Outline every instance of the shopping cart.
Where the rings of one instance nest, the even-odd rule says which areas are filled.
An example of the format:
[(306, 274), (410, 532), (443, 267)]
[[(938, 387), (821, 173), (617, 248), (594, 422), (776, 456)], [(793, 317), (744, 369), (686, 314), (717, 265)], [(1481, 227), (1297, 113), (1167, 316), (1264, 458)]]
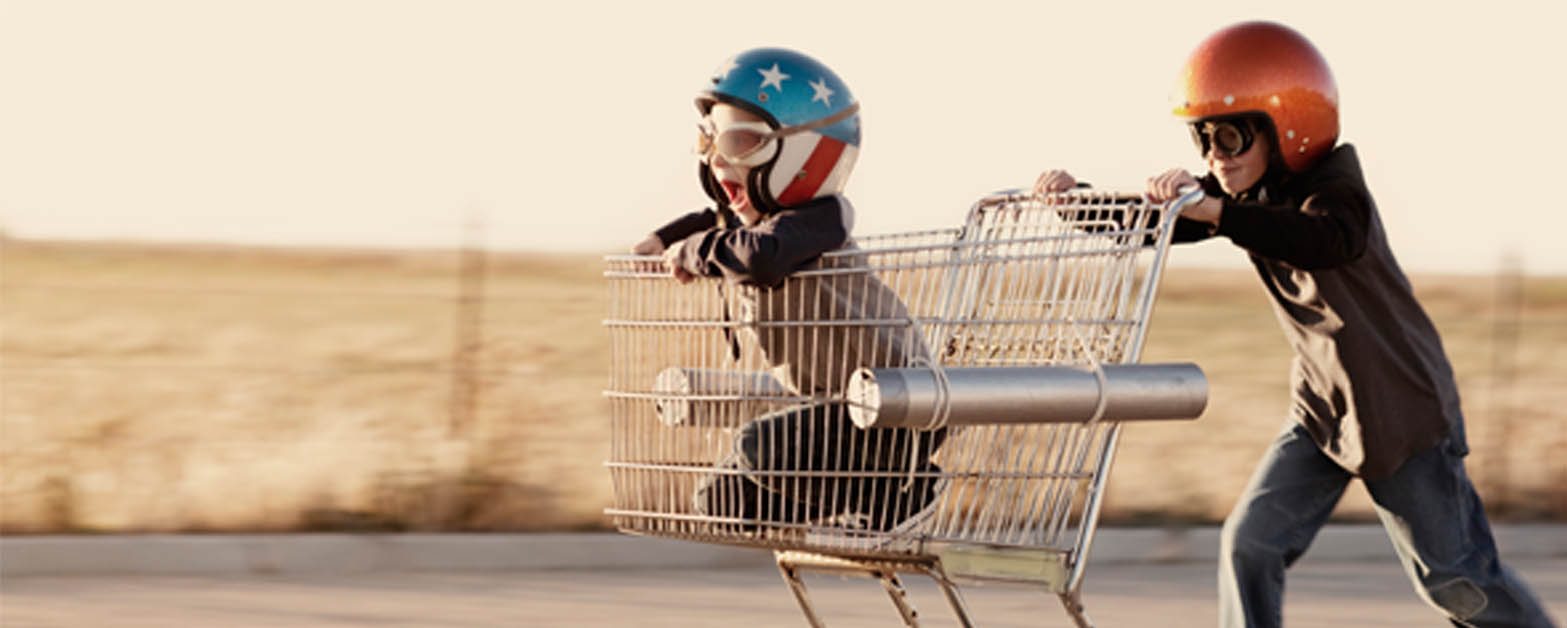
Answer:
[(706, 279), (684, 284), (671, 280), (658, 257), (612, 256), (606, 259), (610, 294), (611, 369), (608, 389), (612, 426), (610, 469), (615, 501), (605, 512), (623, 532), (774, 550), (778, 566), (811, 625), (822, 626), (800, 575), (811, 570), (879, 579), (908, 626), (918, 621), (897, 574), (923, 574), (934, 579), (963, 626), (973, 625), (956, 583), (964, 580), (1039, 585), (1058, 595), (1078, 626), (1092, 625), (1081, 603), (1080, 588), (1122, 420), (1195, 419), (1206, 405), (1208, 384), (1194, 364), (1137, 364), (1176, 216), (1200, 191), (1164, 205), (1146, 202), (1141, 196), (1083, 190), (1043, 197), (1016, 191), (990, 195), (974, 205), (962, 227), (859, 238), (855, 245), (825, 255), (772, 290)]

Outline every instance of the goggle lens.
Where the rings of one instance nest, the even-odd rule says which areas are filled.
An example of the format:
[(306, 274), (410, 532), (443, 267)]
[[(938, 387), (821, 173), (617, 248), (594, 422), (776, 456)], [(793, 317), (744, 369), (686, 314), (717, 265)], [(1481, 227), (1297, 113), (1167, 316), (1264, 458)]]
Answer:
[(706, 120), (698, 124), (699, 134), (695, 151), (698, 155), (705, 159), (716, 153), (728, 161), (741, 165), (760, 165), (749, 163), (749, 159), (762, 153), (768, 142), (778, 137), (766, 123), (743, 122), (720, 130), (715, 130), (710, 121)]
[(1195, 144), (1203, 156), (1207, 157), (1212, 150), (1218, 157), (1234, 157), (1245, 153), (1254, 142), (1254, 134), (1250, 125), (1244, 122), (1219, 121), (1195, 123), (1189, 126)]
[(716, 151), (727, 158), (739, 159), (760, 149), (765, 142), (770, 138), (768, 134), (755, 129), (743, 128), (732, 128), (720, 132), (715, 139), (714, 143)]

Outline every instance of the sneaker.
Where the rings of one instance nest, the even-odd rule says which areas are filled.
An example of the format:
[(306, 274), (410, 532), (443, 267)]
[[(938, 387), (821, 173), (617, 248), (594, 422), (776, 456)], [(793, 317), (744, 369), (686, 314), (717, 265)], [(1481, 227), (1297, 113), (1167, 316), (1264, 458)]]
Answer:
[(887, 552), (908, 553), (917, 551), (924, 539), (923, 529), (940, 509), (941, 496), (946, 492), (949, 482), (946, 477), (939, 477), (932, 483), (918, 510), (884, 530), (878, 529), (876, 517), (861, 512), (848, 512), (821, 522), (820, 526), (808, 529), (804, 538), (806, 543), (828, 551)]
[(945, 477), (938, 477), (932, 487), (926, 502), (921, 508), (879, 536), (880, 542), (876, 548), (883, 550), (912, 551), (918, 547), (925, 535), (927, 524), (940, 508), (941, 499), (947, 490), (950, 481)]

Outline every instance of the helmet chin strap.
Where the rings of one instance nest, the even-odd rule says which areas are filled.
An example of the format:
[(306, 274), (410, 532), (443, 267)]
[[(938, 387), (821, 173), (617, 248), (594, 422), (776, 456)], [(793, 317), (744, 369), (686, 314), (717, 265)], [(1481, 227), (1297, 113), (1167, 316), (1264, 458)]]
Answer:
[(727, 197), (721, 186), (712, 172), (710, 167), (705, 160), (699, 160), (698, 176), (704, 192), (708, 197), (717, 203), (721, 207), (727, 208)]
[(777, 159), (776, 154), (773, 159), (763, 165), (753, 168), (748, 172), (746, 180), (746, 193), (751, 206), (764, 216), (784, 209), (778, 203), (767, 188), (767, 181)]

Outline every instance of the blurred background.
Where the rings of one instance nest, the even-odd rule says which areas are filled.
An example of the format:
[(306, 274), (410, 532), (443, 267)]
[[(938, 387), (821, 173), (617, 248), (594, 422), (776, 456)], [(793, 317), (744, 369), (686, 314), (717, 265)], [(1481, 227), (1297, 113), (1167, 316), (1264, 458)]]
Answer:
[[(1550, 119), (1567, 91), (1553, 76), (1566, 53), (1545, 5), (1501, 2), (1463, 11), (1329, 2), (1262, 12), (1243, 2), (1204, 6), (979, 2), (886, 6), (815, 2), (787, 4), (288, 1), (0, 2), (0, 532), (599, 529), (607, 500), (604, 299), (599, 255), (624, 249), (671, 216), (703, 205), (691, 154), (694, 92), (724, 58), (754, 45), (786, 45), (834, 66), (864, 105), (865, 144), (850, 188), (864, 233), (956, 226), (971, 202), (988, 191), (1028, 185), (1043, 167), (1063, 167), (1101, 186), (1137, 190), (1146, 176), (1170, 167), (1202, 168), (1166, 99), (1186, 52), (1211, 31), (1244, 18), (1281, 20), (1313, 39), (1335, 70), (1341, 92), (1343, 140), (1357, 144), (1395, 249), (1441, 332), (1460, 380), (1473, 452), (1468, 468), (1496, 520), (1567, 520), (1567, 366), (1555, 351), (1567, 341), (1567, 217), (1549, 192), (1567, 133)], [(1125, 432), (1103, 517), (1110, 523), (1217, 522), (1285, 418), (1289, 351), (1241, 251), (1221, 240), (1174, 250), (1144, 359), (1197, 361), (1210, 375), (1209, 414), (1193, 424), (1132, 426)], [(1337, 513), (1342, 520), (1373, 518), (1358, 486)]]

